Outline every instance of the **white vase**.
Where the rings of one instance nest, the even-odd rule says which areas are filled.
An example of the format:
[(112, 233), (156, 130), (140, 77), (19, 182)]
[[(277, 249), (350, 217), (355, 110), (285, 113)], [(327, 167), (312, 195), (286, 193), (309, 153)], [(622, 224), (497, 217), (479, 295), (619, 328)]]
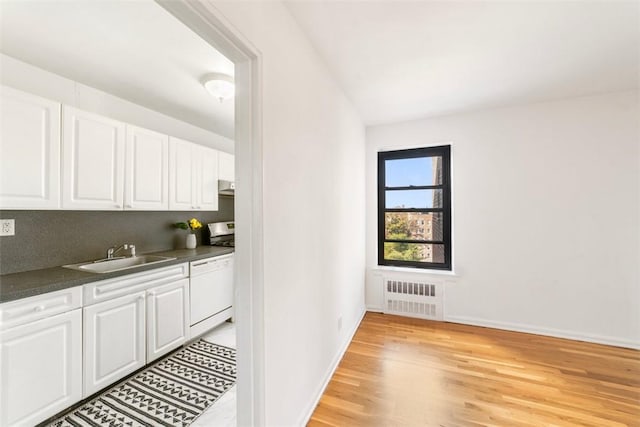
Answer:
[(196, 248), (197, 243), (196, 236), (195, 234), (191, 234), (191, 233), (187, 235), (186, 240), (186, 248), (188, 249), (192, 249)]

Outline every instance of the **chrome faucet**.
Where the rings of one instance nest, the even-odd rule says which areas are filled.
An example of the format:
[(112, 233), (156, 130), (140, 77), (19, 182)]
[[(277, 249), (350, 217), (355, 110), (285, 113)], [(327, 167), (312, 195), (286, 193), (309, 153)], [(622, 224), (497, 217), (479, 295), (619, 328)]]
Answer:
[(114, 246), (109, 248), (107, 251), (107, 259), (113, 259), (118, 252), (122, 250), (128, 250), (130, 251), (130, 255), (131, 257), (135, 256), (135, 245), (129, 244), (123, 244), (118, 247)]

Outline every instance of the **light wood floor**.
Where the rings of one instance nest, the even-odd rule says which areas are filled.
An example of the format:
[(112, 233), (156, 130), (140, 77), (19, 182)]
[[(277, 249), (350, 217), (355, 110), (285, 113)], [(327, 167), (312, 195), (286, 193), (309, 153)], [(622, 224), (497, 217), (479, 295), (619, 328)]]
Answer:
[(528, 334), (440, 322), (433, 322), (373, 313), (367, 313), (308, 425), (317, 426), (560, 426), (574, 425), (606, 427), (613, 426), (640, 426), (640, 351)]

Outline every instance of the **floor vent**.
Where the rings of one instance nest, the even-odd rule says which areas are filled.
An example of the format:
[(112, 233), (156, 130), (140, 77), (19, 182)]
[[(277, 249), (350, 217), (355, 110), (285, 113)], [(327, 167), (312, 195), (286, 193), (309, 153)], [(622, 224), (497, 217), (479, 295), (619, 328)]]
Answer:
[(438, 281), (428, 281), (430, 282), (419, 281), (401, 280), (389, 278), (384, 278), (385, 287), (384, 291), (385, 301), (384, 313), (394, 314), (433, 320), (443, 320), (443, 298), (442, 291), (444, 287), (442, 283)]

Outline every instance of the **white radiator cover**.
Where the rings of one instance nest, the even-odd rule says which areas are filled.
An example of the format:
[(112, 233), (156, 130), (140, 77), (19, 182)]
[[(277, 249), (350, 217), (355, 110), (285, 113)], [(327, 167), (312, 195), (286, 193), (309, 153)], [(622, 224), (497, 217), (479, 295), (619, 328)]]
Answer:
[(383, 276), (384, 298), (383, 313), (392, 314), (425, 319), (442, 321), (444, 317), (444, 280), (411, 279), (389, 276)]

